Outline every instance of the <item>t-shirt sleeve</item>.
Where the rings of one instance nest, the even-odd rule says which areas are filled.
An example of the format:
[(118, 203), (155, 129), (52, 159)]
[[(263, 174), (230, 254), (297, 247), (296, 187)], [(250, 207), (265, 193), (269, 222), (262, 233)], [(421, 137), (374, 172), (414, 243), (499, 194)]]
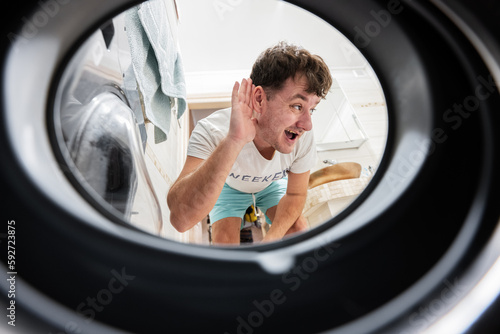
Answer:
[(225, 136), (223, 132), (208, 122), (206, 122), (202, 121), (198, 122), (191, 134), (188, 145), (187, 151), (187, 155), (190, 156), (206, 160), (213, 152)]
[(298, 151), (297, 156), (292, 165), (290, 169), (291, 173), (300, 174), (309, 171), (317, 164), (318, 158), (314, 137), (313, 132), (309, 131), (304, 135), (303, 140)]

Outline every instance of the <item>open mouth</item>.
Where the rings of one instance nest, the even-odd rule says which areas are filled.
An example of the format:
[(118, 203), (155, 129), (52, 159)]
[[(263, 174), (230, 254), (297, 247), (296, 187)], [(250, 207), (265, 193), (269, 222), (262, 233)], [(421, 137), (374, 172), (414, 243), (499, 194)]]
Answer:
[(295, 140), (299, 135), (299, 134), (291, 130), (285, 130), (285, 135), (286, 135), (288, 139), (293, 140)]

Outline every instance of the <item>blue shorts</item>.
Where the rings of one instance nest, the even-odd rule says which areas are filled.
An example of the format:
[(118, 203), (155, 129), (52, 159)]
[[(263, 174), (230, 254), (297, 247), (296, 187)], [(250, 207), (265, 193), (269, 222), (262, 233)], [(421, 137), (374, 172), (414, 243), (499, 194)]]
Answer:
[[(268, 209), (277, 205), (286, 192), (287, 186), (287, 178), (284, 178), (271, 183), (268, 187), (261, 191), (253, 194), (249, 193), (241, 192), (225, 184), (219, 197), (214, 207), (210, 213), (210, 222), (213, 223), (224, 218), (232, 217), (243, 218), (248, 207), (255, 204), (264, 214), (266, 213)], [(265, 215), (267, 223), (272, 224), (271, 220)]]

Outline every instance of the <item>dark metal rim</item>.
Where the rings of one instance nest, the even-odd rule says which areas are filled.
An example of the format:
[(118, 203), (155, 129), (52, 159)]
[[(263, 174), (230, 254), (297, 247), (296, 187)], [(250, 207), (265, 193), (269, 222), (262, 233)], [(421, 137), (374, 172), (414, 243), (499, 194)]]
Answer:
[[(462, 233), (466, 227), (472, 227), (471, 231), (476, 230), (474, 234), (469, 235), (468, 239), (462, 239), (463, 243), (464, 249), (473, 250), (473, 254), (477, 254), (482, 248), (487, 239), (486, 236), (490, 234), (497, 222), (498, 216), (498, 211), (492, 207), (491, 197), (495, 192), (492, 188), (491, 181), (493, 180), (497, 182), (499, 178), (491, 177), (494, 164), (499, 162), (493, 159), (490, 154), (498, 153), (498, 138), (495, 138), (491, 129), (494, 124), (499, 124), (493, 119), (487, 119), (491, 115), (486, 108), (482, 116), (481, 123), (474, 124), (481, 127), (481, 141), (485, 144), (481, 163), (482, 179), (478, 179), (479, 187), (474, 187), (477, 192), (469, 204), (471, 208), (480, 208), (476, 216), (470, 215), (465, 215), (464, 221), (459, 223), (464, 224), (462, 230), (456, 233)], [(111, 253), (115, 251), (119, 252), (124, 250), (128, 247), (139, 252), (144, 255), (150, 254), (159, 255), (158, 249), (149, 249), (143, 246), (131, 245), (133, 236), (124, 232), (122, 240), (116, 240), (118, 236), (104, 235), (95, 230), (77, 226), (79, 224), (78, 219), (65, 213), (52, 204), (51, 208), (57, 210), (51, 213), (41, 210), (41, 208), (35, 205), (33, 209), (38, 210), (52, 218), (41, 220), (46, 226), (49, 231), (57, 227), (54, 221), (50, 222), (46, 221), (56, 217), (60, 217), (56, 219), (67, 219), (72, 221), (76, 220), (76, 224), (69, 222), (66, 227), (62, 228), (54, 234), (68, 238), (74, 238), (74, 233), (82, 232), (82, 236), (89, 236), (94, 235), (96, 240), (109, 242), (113, 247), (109, 246), (105, 247), (97, 246), (97, 251), (88, 249), (87, 250), (89, 254), (95, 254), (107, 247)], [(374, 236), (366, 235), (375, 231), (361, 227), (359, 231), (352, 231), (352, 235), (347, 235), (340, 239), (327, 239), (331, 242), (339, 242), (343, 247), (344, 251), (338, 251), (339, 257), (324, 264), (324, 268), (317, 272), (328, 275), (327, 265), (331, 266), (339, 263), (342, 258), (353, 259), (356, 250), (362, 249), (366, 249), (365, 241), (368, 245), (373, 240)], [(99, 274), (103, 274), (109, 281), (109, 266), (118, 259), (123, 261), (123, 257), (118, 254), (109, 254), (100, 259), (104, 269), (97, 270), (88, 266), (96, 265), (100, 261), (95, 259), (89, 262), (82, 261), (82, 268), (87, 268), (90, 276), (96, 279), (96, 283), (91, 286), (96, 287), (106, 285), (106, 279), (98, 278)], [(396, 130), (392, 135), (393, 149), (388, 151), (385, 156), (386, 166), (386, 171), (389, 170), (389, 161), (394, 162), (400, 156), (397, 149), (401, 142), (397, 142), (402, 139), (402, 132), (405, 132), (402, 126), (404, 122), (398, 121), (402, 115), (396, 114), (391, 117), (396, 120), (392, 128)], [(387, 69), (380, 59), (381, 55), (375, 56), (373, 50), (367, 49), (366, 53), (377, 69), (385, 79), (384, 83), (389, 98), (394, 98), (397, 94), (392, 95), (397, 88), (391, 80), (395, 78), (387, 74)], [(459, 258), (454, 258), (455, 263), (448, 263), (448, 268), (442, 272), (440, 277), (436, 278), (435, 283), (450, 275), (458, 275), (468, 267), (472, 259), (470, 258), (464, 261)], [(393, 206), (389, 206), (386, 211), (381, 210), (378, 217), (372, 217), (374, 222), (383, 229), (391, 228), (396, 222), (391, 222), (388, 218), (390, 213), (395, 213), (396, 216), (401, 217), (400, 210)], [(435, 168), (433, 164), (433, 159), (428, 159), (416, 168), (414, 177), (419, 181), (425, 181), (425, 178), (432, 174)], [(36, 189), (26, 176), (19, 172), (15, 173), (9, 170), (7, 165), (5, 175), (12, 173), (18, 177), (25, 178), (25, 181), (20, 183), (33, 190), (31, 196), (43, 203), (48, 203), (43, 199), (44, 194)], [(245, 272), (250, 272), (255, 271), (259, 281), (264, 282), (271, 286), (276, 283), (277, 280), (260, 271), (257, 266), (252, 266)], [(411, 196), (405, 188), (400, 190), (397, 204), (401, 205), (405, 203), (409, 206), (415, 198)], [(308, 2), (302, 5), (313, 13), (320, 14), (321, 2)], [(440, 292), (439, 286), (425, 286), (423, 291), (427, 291), (427, 297), (432, 299), (433, 293)], [(139, 266), (130, 261), (127, 267), (136, 268), (146, 277), (147, 275), (147, 266)], [(182, 250), (181, 252), (165, 256), (171, 259), (174, 264), (179, 264), (183, 261), (178, 261), (178, 257), (183, 258)], [(359, 329), (363, 328), (363, 322), (360, 317), (353, 319), (351, 330), (355, 328)], [(207, 269), (206, 259), (193, 259), (192, 266), (194, 267), (201, 264), (201, 268)], [(45, 310), (37, 309), (41, 304), (35, 304), (33, 310), (46, 319), (50, 319)], [(406, 303), (406, 310), (400, 309), (398, 314), (394, 314), (394, 319), (398, 315), (404, 317), (404, 311), (411, 314), (411, 305)], [(302, 256), (297, 259), (300, 264), (300, 259), (303, 259), (312, 254), (311, 250), (304, 252), (304, 250), (299, 250), (297, 254)], [(85, 247), (91, 246), (82, 242), (74, 242), (73, 247), (80, 248), (85, 254)], [(125, 2), (116, 5), (113, 10), (109, 10), (109, 14), (102, 14), (108, 16), (116, 12), (116, 10), (124, 8)], [(328, 321), (324, 320), (320, 323), (323, 327), (317, 327), (316, 330), (323, 330), (334, 327), (327, 325)], [(230, 261), (223, 265), (235, 268), (242, 268), (236, 263)], [(27, 275), (29, 284), (37, 286), (37, 279), (33, 280), (33, 276)], [(411, 191), (419, 192), (419, 187), (408, 181)], [(374, 50), (377, 45), (381, 45), (383, 37), (381, 35), (379, 40), (373, 39)], [(391, 321), (391, 319), (379, 319), (379, 327)], [(393, 99), (393, 110), (400, 110), (398, 104), (397, 99)], [(373, 8), (384, 4), (373, 2), (365, 6)], [(105, 318), (101, 319), (110, 323), (115, 323), (113, 317)], [(69, 246), (72, 242), (65, 242), (60, 241), (60, 247)], [(442, 149), (438, 148), (432, 158), (439, 154), (444, 154)], [(476, 56), (468, 54), (466, 56), (475, 61), (479, 62)], [(431, 125), (435, 128), (441, 125), (434, 119)], [(47, 283), (43, 282), (39, 285), (48, 292)], [(60, 295), (55, 297), (64, 303), (70, 300), (62, 298)], [(236, 275), (235, 279), (241, 279), (242, 284), (248, 280)], [(421, 301), (423, 296), (414, 296), (414, 301)], [(62, 318), (53, 321), (58, 325), (62, 325)], [(138, 292), (150, 290), (137, 287)], [(327, 17), (329, 12), (325, 11), (320, 15)], [(477, 129), (470, 127), (471, 133), (476, 133)], [(425, 124), (420, 130), (425, 130), (429, 124)], [(224, 320), (230, 320), (234, 319), (228, 315)], [(128, 298), (132, 298), (138, 295), (132, 293)], [(465, 50), (469, 51), (473, 49), (469, 45)], [(184, 273), (187, 277), (191, 277), (192, 273)], [(38, 228), (33, 227), (32, 230), (40, 232)], [(242, 311), (247, 309), (244, 307), (238, 306)], [(74, 283), (80, 283), (82, 282), (74, 279)], [(257, 296), (262, 296), (262, 291), (257, 294)], [(497, 101), (489, 100), (491, 104)], [(71, 308), (71, 302), (66, 305)], [(278, 312), (276, 316), (278, 318), (281, 316)], [(45, 303), (40, 298), (40, 303)], [(320, 301), (325, 303), (325, 298)], [(221, 312), (227, 312), (230, 314), (226, 309)], [(38, 266), (39, 270), (44, 266)], [(92, 322), (93, 326), (98, 322)], [(376, 326), (372, 322), (370, 326)], [(10, 163), (15, 165), (14, 160)], [(365, 14), (370, 13), (369, 9)], [(419, 15), (415, 14), (414, 19)], [(49, 233), (43, 236), (48, 237)], [(129, 304), (130, 300), (124, 303)], [(127, 2), (128, 6), (132, 2)], [(3, 112), (9, 112), (8, 109)], [(226, 272), (227, 268), (222, 270)], [(152, 264), (157, 262), (151, 261)], [(427, 10), (432, 11), (428, 7)], [(363, 22), (361, 18), (359, 22)], [(65, 259), (69, 259), (66, 255)], [(264, 291), (268, 291), (266, 287)], [(300, 2), (295, 2), (300, 5)], [(263, 252), (267, 251), (264, 248)], [(379, 235), (373, 234), (378, 237)], [(79, 300), (77, 296), (76, 300)], [(360, 321), (356, 324), (359, 319)]]

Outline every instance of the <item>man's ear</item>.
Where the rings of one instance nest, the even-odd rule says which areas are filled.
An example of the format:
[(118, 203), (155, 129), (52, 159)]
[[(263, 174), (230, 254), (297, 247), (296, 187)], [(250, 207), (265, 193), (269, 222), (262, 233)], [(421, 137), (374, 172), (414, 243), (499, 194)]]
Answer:
[(261, 85), (254, 88), (253, 100), (253, 104), (254, 110), (258, 113), (262, 113), (263, 107), (266, 101), (266, 95), (264, 90)]

